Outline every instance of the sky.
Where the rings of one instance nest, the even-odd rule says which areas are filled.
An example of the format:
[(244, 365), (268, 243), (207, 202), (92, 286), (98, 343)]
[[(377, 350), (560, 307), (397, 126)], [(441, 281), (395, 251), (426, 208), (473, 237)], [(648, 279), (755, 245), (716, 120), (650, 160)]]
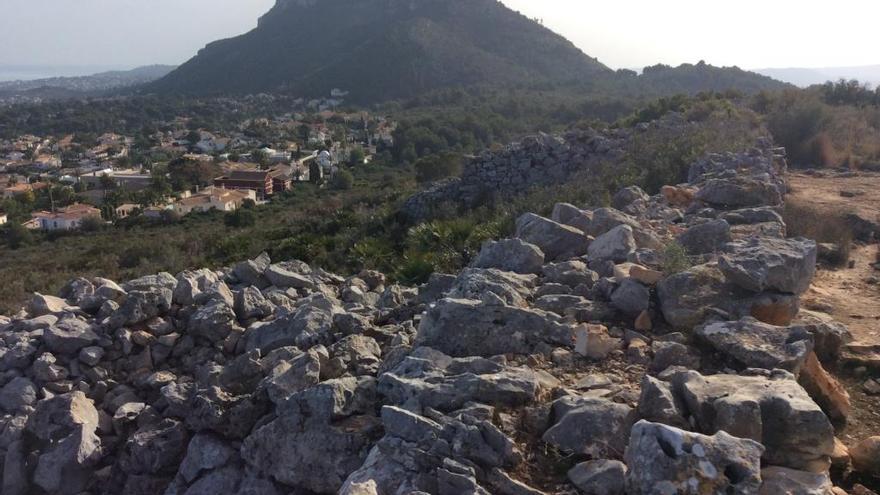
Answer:
[[(659, 63), (674, 65), (704, 60), (715, 65), (736, 65), (743, 68), (848, 66), (880, 64), (880, 53), (876, 49), (876, 23), (880, 15), (880, 2), (873, 0), (838, 0), (832, 3), (809, 0), (740, 0), (731, 3), (712, 0), (501, 0), (510, 7), (543, 22), (548, 27), (570, 39), (584, 51), (612, 68), (638, 68)], [(272, 6), (275, 0), (1, 0), (0, 5), (0, 65), (102, 66), (120, 68), (160, 63), (176, 65), (187, 60), (210, 41), (243, 33), (255, 27), (257, 18)]]

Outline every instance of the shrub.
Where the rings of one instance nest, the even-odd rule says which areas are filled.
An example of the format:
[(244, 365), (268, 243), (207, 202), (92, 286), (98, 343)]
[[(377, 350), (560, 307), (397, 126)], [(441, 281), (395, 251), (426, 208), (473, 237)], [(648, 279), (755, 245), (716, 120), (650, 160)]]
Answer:
[(462, 156), (452, 153), (445, 153), (427, 156), (418, 160), (415, 164), (416, 178), (419, 183), (427, 183), (436, 181), (447, 177), (459, 175), (462, 171)]
[(256, 215), (252, 209), (241, 208), (231, 212), (226, 213), (224, 216), (224, 223), (227, 227), (240, 228), (252, 226), (256, 224)]
[(693, 264), (684, 247), (675, 240), (665, 246), (662, 257), (663, 262), (662, 267), (663, 272), (667, 275), (671, 275), (682, 272), (690, 268)]
[(96, 232), (102, 229), (105, 224), (101, 218), (97, 216), (90, 216), (83, 219), (81, 223), (80, 228), (83, 232)]
[(847, 219), (847, 214), (841, 210), (826, 209), (794, 199), (788, 198), (783, 213), (783, 217), (787, 227), (787, 234), (792, 237), (804, 237), (818, 242), (835, 244), (838, 248), (826, 260), (834, 266), (842, 266), (848, 263), (852, 248), (854, 233)]
[(33, 236), (30, 230), (29, 230), (17, 222), (12, 222), (5, 225), (2, 230), (2, 237), (8, 247), (13, 250), (18, 249), (23, 246), (30, 245), (33, 241)]
[(345, 170), (341, 170), (333, 177), (331, 185), (334, 189), (339, 190), (349, 190), (353, 188), (354, 182), (354, 177), (349, 171)]

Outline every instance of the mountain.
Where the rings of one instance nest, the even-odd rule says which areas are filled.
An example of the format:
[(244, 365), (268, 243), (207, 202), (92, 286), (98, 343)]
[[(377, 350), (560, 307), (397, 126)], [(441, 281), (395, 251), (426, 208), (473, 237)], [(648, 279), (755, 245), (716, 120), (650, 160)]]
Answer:
[(840, 79), (855, 79), (876, 86), (880, 85), (880, 65), (870, 65), (866, 66), (812, 68), (779, 68), (759, 69), (754, 72), (765, 75), (803, 87), (818, 84), (822, 84), (828, 81), (836, 81)]
[(107, 90), (138, 85), (154, 81), (163, 77), (173, 70), (175, 66), (159, 65), (151, 65), (128, 70), (102, 72), (86, 76), (64, 77), (56, 77), (27, 80), (6, 81), (0, 82), (0, 92), (25, 92), (42, 88), (53, 88), (57, 90), (62, 90), (86, 92)]
[(439, 88), (487, 83), (513, 83), (578, 80), (601, 74), (613, 74), (610, 69), (582, 52), (566, 39), (495, 0), (278, 0), (274, 8), (261, 18), (257, 28), (241, 36), (211, 43), (192, 59), (164, 78), (147, 87), (148, 91), (198, 94), (284, 91), (304, 96), (327, 96), (333, 87), (351, 91), (349, 99), (360, 103), (415, 96)]

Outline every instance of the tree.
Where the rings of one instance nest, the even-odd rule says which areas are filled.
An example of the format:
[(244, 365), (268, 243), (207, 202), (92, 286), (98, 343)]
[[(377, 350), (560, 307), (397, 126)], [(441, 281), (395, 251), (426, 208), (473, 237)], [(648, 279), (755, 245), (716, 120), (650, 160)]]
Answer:
[(13, 250), (32, 243), (33, 241), (33, 236), (30, 230), (16, 222), (5, 224), (2, 231), (3, 238), (9, 248)]
[(116, 188), (116, 182), (107, 174), (105, 173), (101, 175), (100, 180), (101, 189), (106, 190), (111, 190)]
[(362, 148), (358, 147), (354, 147), (351, 151), (349, 155), (349, 163), (351, 167), (359, 166), (363, 166), (365, 159), (365, 154)]
[(345, 170), (340, 170), (333, 178), (331, 183), (333, 188), (339, 190), (349, 190), (353, 188), (354, 182), (354, 177), (349, 171)]
[(198, 131), (192, 130), (194, 131), (191, 131), (187, 134), (186, 139), (190, 144), (194, 145), (198, 143), (201, 139), (201, 135)]
[(80, 228), (83, 232), (96, 232), (102, 229), (104, 225), (103, 220), (98, 216), (89, 216), (84, 218), (81, 223)]
[(255, 225), (256, 221), (256, 215), (253, 209), (245, 208), (241, 208), (227, 213), (224, 216), (224, 223), (227, 227), (240, 228), (249, 227)]

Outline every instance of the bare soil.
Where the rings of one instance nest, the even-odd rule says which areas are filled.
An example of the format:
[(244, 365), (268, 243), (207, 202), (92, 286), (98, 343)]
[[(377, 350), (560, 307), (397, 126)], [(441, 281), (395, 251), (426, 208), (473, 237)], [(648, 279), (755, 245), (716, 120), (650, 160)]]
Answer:
[[(856, 342), (880, 345), (880, 271), (873, 266), (878, 262), (878, 244), (853, 245), (849, 266), (838, 268), (821, 267), (811, 288), (801, 302), (805, 308), (825, 312), (847, 325)], [(850, 176), (835, 175), (826, 177), (795, 174), (790, 175), (791, 196), (800, 201), (836, 212), (851, 213), (872, 221), (880, 220), (880, 174), (861, 173)], [(849, 368), (832, 370), (850, 394), (853, 411), (846, 425), (839, 426), (838, 437), (845, 445), (851, 446), (868, 437), (880, 435), (880, 396), (867, 394), (863, 386), (868, 378), (880, 379), (877, 371)], [(845, 485), (859, 482), (876, 490), (880, 484), (877, 480), (858, 479), (850, 473), (841, 473)]]

